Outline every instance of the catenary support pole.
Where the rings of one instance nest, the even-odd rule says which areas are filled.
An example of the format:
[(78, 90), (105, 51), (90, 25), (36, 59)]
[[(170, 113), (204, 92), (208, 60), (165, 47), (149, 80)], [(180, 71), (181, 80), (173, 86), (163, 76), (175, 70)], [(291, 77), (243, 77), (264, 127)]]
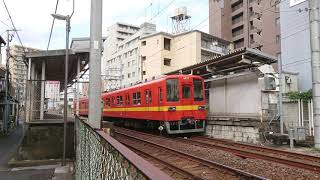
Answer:
[(283, 124), (284, 126), (283, 119), (283, 106), (282, 89), (283, 89), (282, 86), (283, 75), (282, 74), (282, 62), (281, 58), (279, 59), (278, 60), (278, 68), (279, 76), (278, 74), (279, 84), (278, 101), (278, 108), (279, 112), (278, 112), (280, 120), (280, 134), (283, 135), (284, 131), (284, 129)]
[(64, 87), (64, 118), (63, 116), (64, 122), (64, 134), (63, 149), (63, 153), (62, 166), (65, 166), (66, 164), (66, 146), (67, 122), (67, 113), (68, 101), (67, 97), (68, 89), (68, 73), (69, 55), (69, 41), (70, 23), (70, 18), (71, 17), (67, 16), (66, 23), (66, 49), (65, 66), (65, 70)]
[(79, 116), (79, 87), (80, 71), (80, 57), (78, 57), (77, 62), (77, 77), (76, 92), (76, 115)]
[(102, 0), (91, 0), (91, 6), (90, 29), (90, 57), (89, 66), (90, 70), (89, 75), (89, 123), (95, 128), (100, 129), (101, 127), (101, 70), (101, 62), (102, 30)]
[(40, 99), (41, 97), (40, 104), (40, 120), (43, 120), (44, 118), (44, 109), (45, 93), (45, 72), (46, 66), (45, 61), (42, 61), (42, 65), (41, 78), (41, 95)]
[(311, 50), (311, 54), (312, 76), (312, 91), (313, 105), (314, 127), (314, 138), (315, 148), (316, 148), (320, 149), (320, 51), (319, 30), (319, 11), (318, 0), (309, 0), (309, 4), (310, 12), (309, 10), (310, 26), (310, 34)]

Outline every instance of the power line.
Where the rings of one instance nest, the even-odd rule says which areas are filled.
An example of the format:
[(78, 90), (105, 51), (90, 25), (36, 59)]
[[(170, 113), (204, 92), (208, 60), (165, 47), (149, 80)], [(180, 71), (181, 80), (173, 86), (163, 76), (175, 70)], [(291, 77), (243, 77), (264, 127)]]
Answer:
[[(24, 55), (26, 55), (25, 48), (22, 43), (21, 39), (17, 30), (15, 26), (10, 13), (5, 2), (5, 0), (3, 0), (3, 5), (4, 3), (5, 8), (10, 19), (12, 25), (14, 29), (13, 29), (17, 36), (21, 46), (22, 46)], [(28, 65), (27, 63), (24, 58), (23, 61), (24, 62), (27, 67)]]
[(171, 2), (167, 4), (167, 6), (162, 9), (155, 15), (149, 20), (149, 22), (153, 20), (154, 19), (168, 8), (172, 5), (174, 1), (175, 1), (177, 0), (172, 0)]
[(11, 27), (3, 21), (1, 19), (0, 22), (6, 26), (11, 29)]
[[(53, 29), (55, 21), (55, 20), (54, 16), (53, 19), (50, 32), (49, 38), (47, 46), (47, 51), (48, 51), (51, 40)], [(55, 14), (56, 14), (59, 2), (59, 0), (57, 0), (56, 3), (55, 10)]]

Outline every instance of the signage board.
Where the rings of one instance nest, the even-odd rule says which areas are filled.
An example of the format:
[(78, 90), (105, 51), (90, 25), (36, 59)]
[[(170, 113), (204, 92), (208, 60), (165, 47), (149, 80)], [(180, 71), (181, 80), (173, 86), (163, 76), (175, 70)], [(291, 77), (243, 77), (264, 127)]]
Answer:
[(294, 6), (303, 2), (307, 0), (290, 0), (290, 7)]

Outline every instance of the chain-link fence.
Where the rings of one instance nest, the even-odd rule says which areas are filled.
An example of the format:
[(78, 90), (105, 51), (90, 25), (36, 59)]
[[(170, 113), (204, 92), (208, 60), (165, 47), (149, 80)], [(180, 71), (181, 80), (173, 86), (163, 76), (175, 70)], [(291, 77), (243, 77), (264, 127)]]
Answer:
[[(27, 121), (44, 120), (49, 120), (62, 119), (63, 117), (64, 96), (64, 92), (60, 88), (61, 85), (59, 81), (50, 81), (32, 80), (28, 80), (26, 87), (26, 93), (25, 114)], [(68, 116), (71, 116), (73, 112), (73, 108), (74, 94), (71, 87), (70, 89), (69, 87), (67, 95), (68, 111)]]
[[(146, 161), (132, 152), (115, 140), (108, 135), (108, 140), (100, 134), (105, 132), (101, 131), (97, 131), (93, 129), (86, 123), (82, 120), (76, 117), (76, 180), (85, 180), (89, 179), (102, 180), (109, 179), (107, 180), (120, 179), (129, 179), (127, 180), (136, 179), (168, 179), (169, 177), (164, 174), (158, 169), (154, 167)], [(129, 160), (128, 155), (129, 156), (137, 162), (140, 161), (140, 163), (135, 163)], [(129, 153), (125, 154), (120, 149), (124, 149)], [(136, 165), (140, 164), (140, 168)]]

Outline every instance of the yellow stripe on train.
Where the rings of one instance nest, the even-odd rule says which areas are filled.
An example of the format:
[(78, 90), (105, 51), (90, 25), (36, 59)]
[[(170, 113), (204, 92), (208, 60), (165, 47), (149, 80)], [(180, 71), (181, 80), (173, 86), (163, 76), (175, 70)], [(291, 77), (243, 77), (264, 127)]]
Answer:
[[(125, 107), (109, 108), (105, 108), (104, 107), (103, 112), (118, 112), (122, 111), (133, 112), (150, 111), (168, 111), (168, 108), (171, 107), (176, 107), (176, 111), (196, 110), (198, 110), (199, 105), (189, 105), (185, 106), (156, 106), (146, 107), (148, 106), (142, 107)], [(81, 109), (78, 111), (88, 111), (88, 109)]]

